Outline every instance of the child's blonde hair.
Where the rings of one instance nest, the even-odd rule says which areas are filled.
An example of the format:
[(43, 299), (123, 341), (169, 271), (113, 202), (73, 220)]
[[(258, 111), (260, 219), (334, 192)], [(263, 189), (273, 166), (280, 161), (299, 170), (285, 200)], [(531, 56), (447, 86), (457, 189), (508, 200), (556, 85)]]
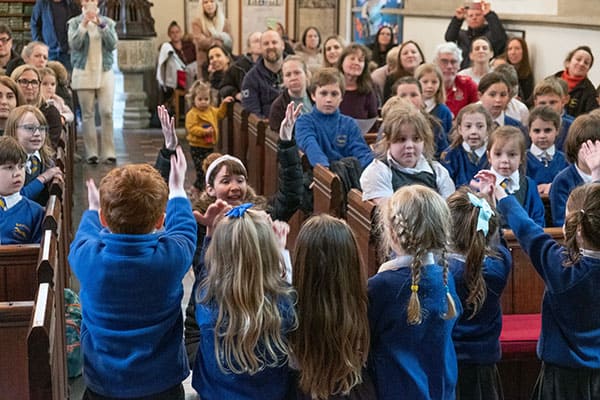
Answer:
[(367, 308), (368, 304), (366, 271), (362, 267), (357, 241), (352, 231), (345, 221), (322, 214), (305, 221), (298, 236), (294, 253), (293, 282), (298, 294), (297, 310), (300, 327), (290, 335), (290, 345), (300, 370), (299, 388), (314, 399), (326, 399), (333, 395), (347, 395), (353, 387), (362, 382), (362, 371), (368, 356), (370, 335)]
[(485, 117), (486, 127), (487, 136), (489, 137), (493, 129), (493, 120), (487, 109), (480, 104), (474, 103), (465, 106), (460, 110), (458, 114), (454, 125), (449, 135), (452, 140), (450, 147), (455, 148), (461, 146), (463, 142), (463, 138), (459, 131), (462, 120), (465, 115), (474, 114), (481, 114)]
[(533, 95), (534, 101), (538, 96), (549, 95), (558, 95), (561, 99), (569, 92), (564, 88), (563, 84), (567, 85), (566, 82), (559, 78), (553, 77), (549, 77), (537, 83), (534, 88)]
[(600, 115), (592, 114), (585, 114), (579, 116), (574, 120), (569, 129), (564, 145), (565, 154), (568, 161), (574, 164), (578, 162), (578, 154), (582, 144), (590, 140), (594, 142), (600, 139)]
[(444, 104), (446, 101), (446, 95), (444, 86), (443, 82), (443, 76), (441, 71), (439, 67), (435, 64), (429, 63), (425, 63), (417, 67), (414, 74), (415, 78), (420, 81), (421, 78), (426, 74), (433, 73), (436, 75), (439, 82), (439, 86), (434, 98), (437, 104)]
[[(278, 367), (286, 364), (288, 359), (288, 346), (284, 331), (295, 329), (296, 319), (293, 304), (293, 289), (282, 279), (282, 258), (273, 229), (266, 213), (249, 209), (239, 217), (225, 216), (217, 224), (205, 257), (207, 272), (207, 276), (201, 283), (196, 294), (197, 301), (207, 304), (215, 304), (218, 309), (214, 331), (215, 357), (220, 368), (224, 372), (255, 374), (269, 367)], [(291, 324), (285, 321), (292, 320)]]
[[(31, 105), (23, 105), (15, 108), (10, 112), (6, 121), (4, 135), (17, 138), (17, 130), (21, 120), (27, 113), (32, 113), (40, 125), (48, 126), (47, 120), (38, 107)], [(52, 164), (55, 153), (50, 144), (49, 131), (47, 129), (44, 142), (39, 152), (41, 160), (46, 167)]]
[[(446, 257), (449, 234), (450, 213), (447, 205), (443, 198), (432, 189), (419, 185), (403, 186), (395, 192), (382, 209), (380, 216), (383, 227), (383, 237), (386, 247), (391, 250), (400, 251), (412, 256), (411, 271), (412, 277), (411, 294), (407, 310), (407, 320), (409, 324), (413, 325), (422, 323), (423, 314), (419, 297), (419, 285), (421, 278), (423, 264), (422, 259), (429, 252), (436, 252), (440, 254), (439, 262), (443, 268), (443, 283), (447, 288), (449, 276), (448, 267)], [(450, 292), (446, 290), (447, 311), (443, 316), (446, 320), (455, 317), (457, 313), (455, 304)]]
[(199, 94), (204, 92), (208, 93), (209, 103), (213, 104), (212, 103), (211, 87), (209, 83), (201, 80), (196, 80), (191, 86), (188, 91), (188, 92), (185, 96), (186, 102), (189, 108), (194, 105), (194, 101), (196, 97)]
[(396, 142), (402, 125), (410, 125), (414, 126), (418, 137), (424, 141), (423, 154), (427, 160), (432, 160), (435, 150), (434, 135), (430, 124), (426, 116), (411, 103), (394, 95), (385, 105), (382, 113), (384, 117), (382, 127), (383, 131), (383, 135), (376, 145), (376, 152), (380, 158), (385, 159), (388, 150), (391, 144)]
[(496, 144), (503, 146), (507, 143), (515, 140), (521, 153), (520, 156), (520, 165), (519, 169), (524, 172), (526, 156), (526, 143), (524, 134), (521, 130), (515, 127), (506, 125), (497, 128), (492, 132), (489, 138), (487, 148), (488, 156), (488, 160), (490, 159), (490, 155), (493, 147)]
[(567, 252), (568, 258), (564, 266), (571, 266), (579, 261), (581, 257), (580, 250), (583, 244), (578, 241), (582, 238), (586, 245), (591, 246), (591, 250), (600, 250), (600, 237), (597, 232), (600, 232), (600, 183), (591, 183), (575, 188), (571, 193), (567, 202), (567, 208), (568, 212), (565, 219), (564, 234), (565, 232), (565, 247)]
[(491, 210), (495, 211), (493, 207), (485, 196), (480, 193), (476, 193), (467, 186), (463, 186), (448, 197), (447, 201), (452, 219), (451, 224), (451, 246), (453, 251), (466, 256), (464, 272), (464, 280), (469, 293), (465, 303), (472, 310), (469, 319), (474, 317), (484, 304), (487, 294), (487, 287), (483, 275), (483, 265), (486, 255), (495, 255), (489, 245), (498, 232), (499, 224), (497, 213), (492, 214), (488, 221), (488, 230), (487, 234), (477, 228), (481, 209), (471, 201), (470, 196), (475, 196), (483, 202), (487, 202)]

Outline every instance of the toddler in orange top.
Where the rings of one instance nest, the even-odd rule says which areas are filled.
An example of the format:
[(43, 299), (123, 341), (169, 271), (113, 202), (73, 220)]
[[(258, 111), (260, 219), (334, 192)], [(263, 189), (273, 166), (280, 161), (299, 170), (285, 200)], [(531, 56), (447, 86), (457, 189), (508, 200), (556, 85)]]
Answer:
[(208, 155), (213, 152), (213, 148), (219, 137), (218, 126), (218, 122), (226, 116), (227, 104), (234, 101), (233, 97), (229, 96), (223, 99), (223, 100), (218, 108), (211, 105), (211, 99), (210, 84), (200, 81), (196, 81), (191, 87), (186, 97), (188, 101), (192, 106), (186, 115), (185, 124), (187, 135), (187, 139), (190, 145), (190, 149), (196, 172), (196, 178), (192, 190), (200, 192), (204, 187), (204, 174), (202, 168), (202, 164)]

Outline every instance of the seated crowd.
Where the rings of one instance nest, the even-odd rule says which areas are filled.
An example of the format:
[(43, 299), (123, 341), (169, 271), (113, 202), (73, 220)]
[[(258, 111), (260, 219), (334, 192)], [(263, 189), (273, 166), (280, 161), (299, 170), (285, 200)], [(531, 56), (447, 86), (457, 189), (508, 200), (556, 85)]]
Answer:
[[(165, 141), (154, 165), (115, 166), (99, 183), (87, 181), (89, 206), (72, 243), (68, 261), (81, 284), (83, 369), (87, 399), (184, 399), (182, 381), (192, 372), (192, 385), (202, 399), (456, 399), (504, 398), (498, 372), (502, 318), (500, 299), (513, 263), (502, 232), (511, 228), (547, 287), (541, 309), (543, 324), (537, 352), (542, 363), (535, 399), (592, 399), (600, 397), (600, 313), (596, 313), (600, 278), (600, 146), (600, 94), (587, 77), (594, 60), (590, 46), (577, 46), (565, 58), (564, 68), (552, 76), (535, 81), (525, 40), (506, 36), (498, 18), (486, 2), (457, 11), (429, 63), (416, 40), (394, 43), (395, 29), (382, 25), (369, 47), (333, 36), (324, 40), (316, 27), (307, 28), (295, 49), (276, 28), (249, 34), (246, 54), (234, 57), (229, 26), (219, 2), (205, 0), (189, 40), (175, 21), (168, 26), (170, 42), (162, 45), (157, 74), (165, 103), (157, 108)], [(0, 67), (11, 73), (0, 80), (0, 244), (38, 243), (50, 183), (65, 179), (55, 159), (69, 126), (75, 123), (72, 87), (79, 98), (86, 162), (116, 164), (112, 125), (112, 51), (117, 44), (114, 21), (98, 14), (95, 0), (88, 0), (67, 25), (72, 71), (48, 58), (48, 46), (38, 41), (25, 46), (20, 57), (5, 49), (13, 34), (0, 23)], [(385, 249), (380, 269), (370, 278), (361, 265), (357, 239), (345, 221), (325, 215), (309, 217), (297, 234), (291, 258), (286, 249), (289, 221), (298, 210), (311, 211), (312, 169), (320, 165), (343, 177), (345, 190), (361, 189), (363, 201), (372, 201), (378, 208), (377, 230)], [(217, 153), (228, 108), (236, 101), (246, 110), (264, 120), (277, 136), (277, 167), (278, 192), (268, 199), (248, 185), (248, 167), (238, 158)], [(196, 172), (194, 184), (185, 190), (186, 158), (169, 111), (177, 88), (186, 90), (185, 140)], [(182, 278), (192, 266), (195, 278), (184, 319)], [(564, 227), (564, 247), (543, 232), (545, 226)], [(95, 101), (101, 113), (100, 147), (95, 126)], [(572, 380), (571, 375), (587, 372), (586, 379)], [(459, 31), (465, 17), (469, 31)], [(177, 79), (183, 69), (187, 79)]]

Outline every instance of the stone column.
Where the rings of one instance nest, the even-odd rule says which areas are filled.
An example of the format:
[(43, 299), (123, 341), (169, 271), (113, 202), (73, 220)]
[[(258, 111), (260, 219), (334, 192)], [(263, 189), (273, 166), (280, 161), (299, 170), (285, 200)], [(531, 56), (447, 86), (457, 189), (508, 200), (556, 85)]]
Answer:
[(150, 116), (145, 100), (148, 96), (144, 91), (143, 84), (145, 71), (152, 70), (155, 66), (155, 51), (152, 39), (124, 40), (123, 39), (118, 42), (117, 50), (118, 54), (118, 65), (123, 75), (124, 86), (122, 95), (125, 105), (123, 119), (123, 128), (128, 129), (137, 129), (149, 127), (151, 114)]

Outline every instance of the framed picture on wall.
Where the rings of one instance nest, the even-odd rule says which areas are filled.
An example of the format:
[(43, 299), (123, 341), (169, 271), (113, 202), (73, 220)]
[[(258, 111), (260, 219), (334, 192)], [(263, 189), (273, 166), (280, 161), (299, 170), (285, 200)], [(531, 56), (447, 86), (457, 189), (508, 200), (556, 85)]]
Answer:
[(526, 34), (525, 30), (513, 29), (505, 28), (506, 33), (508, 37), (516, 37), (525, 40), (525, 36)]
[(397, 43), (402, 43), (403, 20), (403, 16), (394, 11), (405, 7), (403, 0), (355, 0), (355, 7), (352, 14), (352, 40), (364, 44), (370, 44), (374, 42), (378, 30), (383, 26), (391, 26), (396, 35), (395, 39)]
[(240, 11), (242, 16), (241, 39), (244, 43), (249, 34), (256, 31), (262, 32), (269, 28), (274, 28), (277, 22), (285, 26), (286, 18), (286, 0), (239, 0)]
[(295, 36), (297, 41), (301, 41), (302, 34), (307, 27), (315, 27), (319, 30), (322, 39), (339, 32), (338, 26), (339, 0), (299, 0), (295, 2), (295, 13), (296, 27)]

